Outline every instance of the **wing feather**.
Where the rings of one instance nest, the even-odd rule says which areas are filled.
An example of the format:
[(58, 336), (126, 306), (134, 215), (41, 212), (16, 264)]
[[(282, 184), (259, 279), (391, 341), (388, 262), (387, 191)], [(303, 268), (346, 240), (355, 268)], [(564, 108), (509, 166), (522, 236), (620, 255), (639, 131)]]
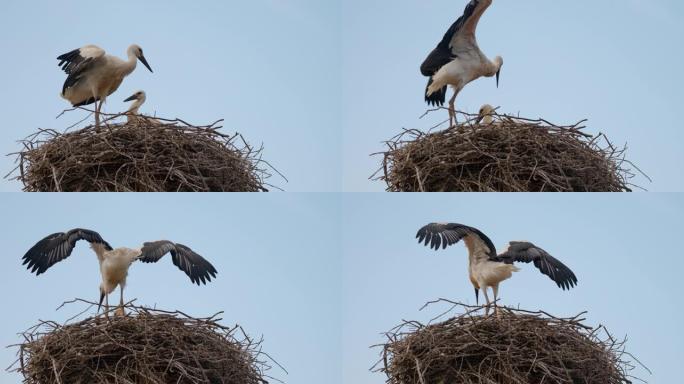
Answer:
[(191, 282), (199, 285), (211, 281), (211, 277), (216, 278), (217, 271), (212, 264), (188, 247), (182, 244), (178, 244), (167, 240), (148, 242), (144, 243), (141, 252), (140, 261), (147, 263), (151, 263), (159, 261), (165, 255), (170, 252), (173, 263), (190, 278)]
[(70, 256), (76, 244), (80, 240), (85, 240), (91, 243), (103, 244), (107, 250), (112, 250), (111, 246), (96, 232), (91, 230), (86, 229), (76, 228), (65, 233), (63, 232), (54, 233), (45, 237), (28, 250), (22, 258), (23, 262), (31, 272), (40, 275), (57, 262), (61, 261)]
[(473, 236), (473, 239), (482, 243), (488, 250), (488, 254), (491, 258), (496, 255), (496, 250), (494, 245), (491, 240), (478, 229), (457, 223), (430, 223), (419, 230), (416, 235), (419, 242), (436, 250), (455, 244), (467, 236)]
[(496, 257), (496, 261), (500, 261), (508, 263), (519, 262), (530, 263), (531, 261), (540, 272), (546, 275), (555, 282), (558, 286), (564, 290), (574, 287), (578, 281), (573, 271), (559, 260), (555, 258), (541, 248), (529, 242), (510, 242), (508, 250)]

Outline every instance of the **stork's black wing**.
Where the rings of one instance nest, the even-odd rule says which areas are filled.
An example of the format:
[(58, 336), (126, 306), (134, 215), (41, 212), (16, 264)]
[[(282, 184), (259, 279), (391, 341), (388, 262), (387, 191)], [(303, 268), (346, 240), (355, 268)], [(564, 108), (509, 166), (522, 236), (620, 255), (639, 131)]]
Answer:
[(421, 228), (416, 235), (419, 242), (433, 249), (445, 248), (458, 242), (465, 237), (469, 235), (473, 235), (489, 249), (488, 255), (492, 256), (496, 255), (496, 250), (494, 245), (490, 239), (478, 229), (457, 223), (431, 223)]
[(437, 46), (427, 57), (422, 64), (420, 68), (421, 72), (424, 76), (432, 76), (443, 66), (451, 61), (456, 57), (452, 51), (450, 46), (453, 38), (463, 27), (466, 22), (474, 13), (481, 0), (471, 0), (466, 6), (463, 13), (450, 27), (445, 34), (443, 38)]
[(65, 233), (63, 232), (51, 234), (38, 242), (30, 249), (26, 253), (23, 257), (23, 265), (27, 265), (27, 269), (30, 269), (32, 273), (39, 275), (56, 263), (68, 257), (73, 250), (77, 241), (81, 240), (85, 240), (91, 243), (96, 243), (103, 244), (107, 250), (112, 250), (111, 246), (96, 232), (91, 230), (76, 228)]
[(57, 60), (60, 60), (58, 66), (60, 66), (68, 76), (63, 85), (62, 94), (70, 87), (75, 85), (94, 63), (105, 55), (105, 51), (102, 49), (94, 45), (88, 45), (81, 48), (70, 51), (57, 57)]
[(578, 281), (574, 273), (565, 265), (542, 249), (529, 242), (510, 242), (508, 250), (496, 257), (496, 260), (508, 263), (519, 262), (528, 263), (533, 262), (535, 266), (544, 274), (550, 277), (558, 286), (564, 290), (574, 287)]
[(139, 259), (146, 263), (158, 262), (165, 254), (170, 253), (172, 257), (173, 264), (188, 275), (193, 283), (200, 285), (200, 281), (205, 285), (207, 281), (211, 281), (211, 277), (216, 277), (217, 271), (212, 264), (188, 247), (181, 244), (177, 244), (166, 240), (147, 242), (143, 244), (142, 253)]

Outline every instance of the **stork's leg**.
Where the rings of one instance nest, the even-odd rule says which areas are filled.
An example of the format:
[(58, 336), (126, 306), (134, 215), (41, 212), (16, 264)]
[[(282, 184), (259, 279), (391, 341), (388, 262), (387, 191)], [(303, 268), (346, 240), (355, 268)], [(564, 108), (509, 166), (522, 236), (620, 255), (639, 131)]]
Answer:
[(497, 297), (498, 295), (498, 284), (497, 284), (492, 287), (494, 298), (494, 311), (495, 315), (498, 315)]
[(94, 106), (95, 106), (94, 108), (95, 122), (96, 128), (99, 128), (99, 106), (98, 104), (102, 105), (96, 100), (95, 99)]
[(455, 100), (458, 92), (455, 90), (453, 95), (449, 101), (449, 109), (450, 127), (456, 125), (457, 123), (455, 109)]
[(108, 294), (106, 294), (105, 297), (105, 314), (108, 319), (109, 317), (109, 311), (108, 298)]
[(117, 311), (117, 315), (124, 316), (125, 316), (124, 304), (123, 297), (123, 285), (120, 285), (120, 301), (119, 308)]
[(489, 311), (490, 302), (487, 291), (487, 287), (485, 285), (482, 289), (485, 297), (486, 302), (485, 311), (485, 315), (488, 315)]

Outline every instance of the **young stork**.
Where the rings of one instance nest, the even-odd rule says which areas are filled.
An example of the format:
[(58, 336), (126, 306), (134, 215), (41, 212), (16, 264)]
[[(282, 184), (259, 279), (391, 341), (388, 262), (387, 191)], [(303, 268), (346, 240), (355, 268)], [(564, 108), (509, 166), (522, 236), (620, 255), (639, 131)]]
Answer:
[(479, 290), (482, 289), (487, 303), (486, 314), (488, 314), (490, 302), (487, 292), (487, 288), (491, 287), (493, 292), (495, 311), (499, 285), (503, 281), (511, 277), (513, 272), (520, 270), (512, 264), (516, 262), (533, 263), (542, 273), (550, 277), (563, 290), (569, 289), (577, 284), (577, 279), (573, 272), (561, 262), (542, 249), (529, 242), (511, 241), (508, 247), (504, 252), (497, 255), (494, 245), (490, 239), (476, 228), (454, 223), (431, 223), (421, 228), (416, 235), (418, 241), (430, 246), (430, 248), (437, 250), (456, 243), (463, 239), (469, 253), (469, 278), (475, 290), (476, 300), (479, 305)]
[(497, 109), (488, 104), (483, 104), (480, 109), (476, 121), (476, 123), (485, 125), (489, 125), (493, 123), (494, 119), (493, 117)]
[(457, 19), (447, 31), (442, 40), (421, 65), (421, 73), (429, 78), (425, 93), (425, 101), (430, 105), (442, 106), (445, 101), (447, 85), (451, 85), (455, 91), (449, 102), (450, 127), (456, 122), (455, 109), (455, 100), (460, 91), (469, 83), (483, 76), (489, 77), (496, 76), (496, 83), (498, 88), (500, 71), (503, 64), (502, 56), (496, 56), (492, 62), (482, 53), (477, 44), (475, 33), (480, 17), (491, 4), (493, 0), (471, 0), (467, 5), (462, 16)]
[(126, 113), (128, 123), (129, 122), (138, 122), (142, 120), (147, 120), (144, 116), (139, 115), (139, 108), (143, 105), (146, 100), (146, 95), (144, 91), (140, 90), (124, 100), (124, 102), (134, 101)]
[(85, 240), (89, 242), (92, 249), (98, 258), (102, 280), (99, 287), (100, 295), (98, 313), (104, 299), (105, 305), (105, 312), (108, 316), (109, 307), (108, 296), (119, 285), (121, 293), (120, 305), (116, 313), (120, 315), (124, 315), (123, 304), (123, 290), (125, 286), (128, 270), (132, 263), (138, 260), (147, 263), (158, 262), (165, 254), (170, 253), (174, 264), (188, 276), (192, 282), (198, 285), (211, 281), (211, 277), (216, 277), (217, 271), (207, 260), (184, 245), (165, 240), (144, 243), (142, 248), (132, 249), (123, 247), (114, 249), (95, 231), (77, 228), (64, 233), (54, 233), (42, 239), (29, 249), (23, 257), (23, 264), (34, 273), (39, 276), (56, 263), (70, 256), (78, 240)]
[(99, 126), (99, 116), (101, 108), (107, 97), (117, 90), (124, 78), (134, 71), (139, 59), (151, 73), (152, 70), (144, 56), (142, 49), (138, 45), (134, 44), (127, 49), (128, 60), (124, 61), (117, 57), (106, 54), (104, 50), (94, 45), (88, 45), (58, 56), (59, 64), (68, 75), (63, 85), (61, 96), (76, 107), (95, 103), (95, 116), (96, 126)]

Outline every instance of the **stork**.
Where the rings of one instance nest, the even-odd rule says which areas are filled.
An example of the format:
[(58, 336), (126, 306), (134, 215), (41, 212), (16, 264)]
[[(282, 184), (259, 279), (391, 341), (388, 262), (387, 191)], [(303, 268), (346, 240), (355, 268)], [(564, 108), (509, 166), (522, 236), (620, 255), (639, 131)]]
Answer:
[(427, 57), (421, 66), (421, 73), (429, 78), (425, 93), (425, 100), (429, 105), (442, 106), (445, 102), (447, 86), (452, 85), (454, 93), (449, 102), (449, 113), (450, 127), (456, 122), (455, 109), (455, 99), (462, 89), (469, 83), (483, 76), (489, 77), (496, 76), (496, 83), (498, 88), (499, 82), (500, 70), (503, 64), (502, 56), (496, 56), (492, 62), (483, 54), (478, 46), (475, 34), (478, 23), (482, 15), (491, 4), (493, 0), (471, 0), (467, 5), (462, 16), (453, 23), (437, 46)]
[(143, 105), (146, 100), (146, 94), (143, 90), (139, 90), (129, 97), (124, 100), (124, 102), (133, 101), (126, 113), (127, 116), (127, 120), (129, 123), (133, 122), (148, 121), (151, 123), (156, 124), (160, 123), (154, 119), (147, 119), (146, 117), (139, 115), (139, 108)]
[(564, 290), (574, 287), (577, 283), (577, 279), (574, 273), (563, 263), (532, 243), (524, 241), (511, 241), (508, 247), (503, 253), (497, 254), (494, 244), (485, 234), (475, 228), (455, 223), (431, 223), (421, 228), (416, 235), (419, 242), (436, 250), (455, 244), (463, 239), (469, 253), (469, 278), (475, 290), (476, 301), (479, 305), (479, 289), (483, 291), (486, 301), (486, 314), (488, 314), (490, 303), (486, 288), (492, 288), (494, 299), (495, 312), (499, 285), (503, 281), (511, 277), (513, 272), (520, 270), (512, 263), (516, 262), (533, 263), (541, 272), (551, 278), (558, 286)]
[(101, 108), (107, 97), (117, 90), (124, 78), (135, 70), (138, 59), (142, 62), (149, 71), (153, 72), (144, 56), (141, 47), (133, 43), (127, 50), (128, 60), (124, 61), (117, 57), (105, 53), (103, 49), (94, 45), (87, 45), (58, 56), (59, 65), (68, 75), (63, 85), (61, 96), (76, 107), (95, 103), (95, 116), (96, 126), (99, 126), (99, 116)]
[(488, 104), (483, 104), (480, 109), (476, 121), (478, 124), (489, 125), (493, 123), (494, 121), (493, 117), (497, 109)]
[(96, 232), (91, 230), (78, 228), (65, 232), (59, 232), (47, 236), (30, 248), (23, 257), (23, 264), (33, 273), (40, 275), (56, 263), (65, 259), (70, 256), (78, 240), (87, 240), (98, 259), (101, 274), (100, 295), (98, 307), (98, 313), (104, 300), (105, 313), (108, 317), (109, 310), (108, 295), (119, 286), (121, 291), (120, 304), (116, 312), (119, 316), (124, 314), (123, 305), (123, 292), (126, 282), (128, 270), (132, 263), (139, 260), (145, 263), (153, 263), (159, 261), (165, 254), (170, 253), (174, 264), (190, 278), (191, 282), (198, 285), (211, 281), (211, 277), (216, 277), (217, 272), (211, 263), (185, 245), (175, 243), (165, 240), (145, 242), (141, 248), (134, 249), (121, 247), (114, 249)]

